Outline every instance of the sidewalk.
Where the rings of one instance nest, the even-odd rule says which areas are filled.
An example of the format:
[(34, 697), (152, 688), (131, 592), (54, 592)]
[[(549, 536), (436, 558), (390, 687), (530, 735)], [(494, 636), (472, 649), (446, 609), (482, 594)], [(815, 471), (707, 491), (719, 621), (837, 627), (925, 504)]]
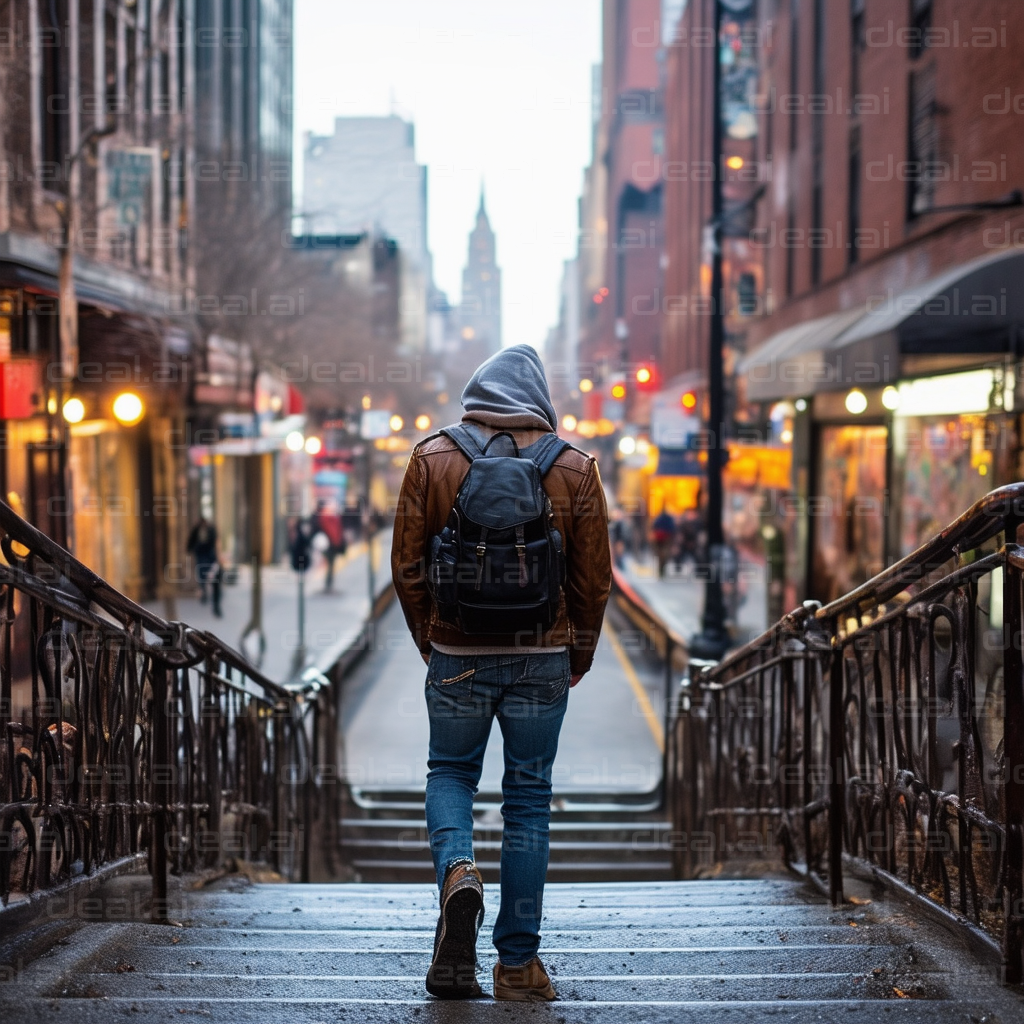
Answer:
[[(366, 543), (360, 542), (350, 546), (346, 556), (336, 559), (333, 591), (324, 593), (325, 563), (320, 556), (305, 578), (305, 603), (307, 663), (326, 671), (344, 648), (361, 630), (370, 608)], [(295, 653), (298, 643), (298, 577), (286, 559), (277, 565), (262, 567), (262, 620), (266, 647), (260, 671), (273, 680), (283, 682), (291, 678)], [(222, 587), (222, 618), (215, 617), (209, 605), (201, 603), (198, 596), (177, 598), (176, 617), (194, 627), (211, 632), (237, 650), (241, 650), (240, 638), (251, 619), (252, 572), (250, 566), (240, 566), (236, 585)], [(374, 538), (375, 594), (381, 593), (390, 583), (391, 529), (384, 529)], [(161, 601), (146, 603), (147, 608), (162, 616), (167, 612)], [(248, 649), (245, 654), (253, 658), (256, 652)]]
[[(651, 550), (636, 559), (629, 555), (625, 556), (623, 573), (627, 581), (654, 612), (683, 637), (688, 638), (699, 631), (704, 598), (705, 582), (696, 576), (694, 564), (687, 561), (679, 571), (670, 561), (663, 578), (658, 578), (656, 557)], [(741, 557), (739, 573), (742, 596), (733, 633), (736, 647), (757, 636), (767, 628), (766, 586), (765, 567), (763, 563), (746, 560)]]

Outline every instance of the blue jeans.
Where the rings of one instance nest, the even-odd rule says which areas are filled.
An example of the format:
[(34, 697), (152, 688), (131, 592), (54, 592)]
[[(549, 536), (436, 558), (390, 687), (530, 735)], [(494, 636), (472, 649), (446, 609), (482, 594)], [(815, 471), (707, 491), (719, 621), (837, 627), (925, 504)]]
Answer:
[(503, 801), (501, 810), (504, 823), (500, 868), (501, 902), (492, 937), (502, 965), (521, 966), (537, 955), (544, 885), (548, 861), (552, 769), (562, 722), (567, 705), (570, 677), (568, 653), (509, 655), (453, 655), (431, 652), (426, 687), (430, 732), (426, 797), (426, 819), (439, 890), (449, 865), (474, 858), (472, 809), (493, 718), (497, 716), (504, 743)]

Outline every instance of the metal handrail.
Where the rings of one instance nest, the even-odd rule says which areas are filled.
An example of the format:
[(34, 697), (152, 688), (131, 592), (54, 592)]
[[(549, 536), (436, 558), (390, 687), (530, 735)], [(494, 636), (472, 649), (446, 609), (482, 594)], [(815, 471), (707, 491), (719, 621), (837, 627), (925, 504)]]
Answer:
[(993, 490), (926, 544), (827, 606), (808, 602), (686, 684), (672, 723), (673, 753), (668, 780), (674, 828), (678, 837), (677, 873), (692, 876), (708, 858), (722, 859), (740, 848), (781, 846), (785, 861), (822, 886), (836, 904), (843, 902), (845, 870), (868, 870), (957, 916), (964, 927), (1001, 943), (1007, 982), (1024, 979), (1024, 733), (1024, 555), (1015, 542), (1024, 517), (1024, 483)]
[[(153, 877), (153, 919), (168, 918), (167, 873), (214, 865), (230, 855), (268, 861), (284, 876), (308, 882), (315, 870), (333, 872), (340, 793), (337, 772), (322, 772), (322, 766), (338, 764), (335, 694), (318, 673), (285, 685), (268, 678), (213, 634), (164, 619), (129, 599), (0, 501), (0, 547), (7, 564), (0, 564), (0, 898), (51, 888), (75, 874), (132, 854), (145, 854)], [(17, 685), (26, 690), (32, 707), (25, 721), (14, 719), (13, 696)]]

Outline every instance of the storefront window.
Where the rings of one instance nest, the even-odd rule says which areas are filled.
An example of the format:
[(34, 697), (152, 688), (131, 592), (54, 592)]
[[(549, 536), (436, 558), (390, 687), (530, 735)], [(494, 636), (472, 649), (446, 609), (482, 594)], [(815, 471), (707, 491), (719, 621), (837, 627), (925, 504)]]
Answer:
[(989, 491), (1012, 479), (1012, 465), (1015, 446), (1011, 417), (972, 415), (898, 418), (894, 424), (896, 449), (903, 462), (903, 492), (901, 504), (900, 555), (909, 554), (954, 520)]
[(810, 596), (825, 602), (835, 600), (881, 571), (884, 565), (887, 429), (881, 426), (832, 426), (821, 428), (818, 493), (808, 503), (814, 546)]

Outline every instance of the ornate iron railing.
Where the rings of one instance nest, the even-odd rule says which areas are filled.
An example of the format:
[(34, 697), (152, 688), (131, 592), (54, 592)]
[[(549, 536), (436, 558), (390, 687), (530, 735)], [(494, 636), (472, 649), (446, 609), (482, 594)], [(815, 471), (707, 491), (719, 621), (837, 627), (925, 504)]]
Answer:
[(1002, 944), (1007, 981), (1022, 981), (1024, 912), (1024, 665), (1022, 661), (1024, 550), (1017, 546), (1018, 529), (1024, 521), (1024, 483), (993, 491), (927, 544), (841, 599), (823, 607), (810, 602), (719, 663), (684, 683), (670, 735), (668, 793), (677, 835), (677, 873), (691, 876), (703, 861), (778, 844), (786, 861), (819, 882), (837, 904), (843, 901), (843, 869), (873, 871), (960, 916), (966, 926), (983, 930)]
[(133, 855), (146, 856), (153, 881), (153, 918), (166, 919), (168, 874), (214, 865), (231, 856), (267, 862), (287, 878), (305, 881), (333, 868), (340, 795), (337, 774), (326, 766), (339, 764), (333, 692), (321, 676), (287, 687), (269, 680), (213, 635), (164, 620), (126, 598), (0, 501), (0, 787), (0, 897), (48, 889), (73, 876)]

